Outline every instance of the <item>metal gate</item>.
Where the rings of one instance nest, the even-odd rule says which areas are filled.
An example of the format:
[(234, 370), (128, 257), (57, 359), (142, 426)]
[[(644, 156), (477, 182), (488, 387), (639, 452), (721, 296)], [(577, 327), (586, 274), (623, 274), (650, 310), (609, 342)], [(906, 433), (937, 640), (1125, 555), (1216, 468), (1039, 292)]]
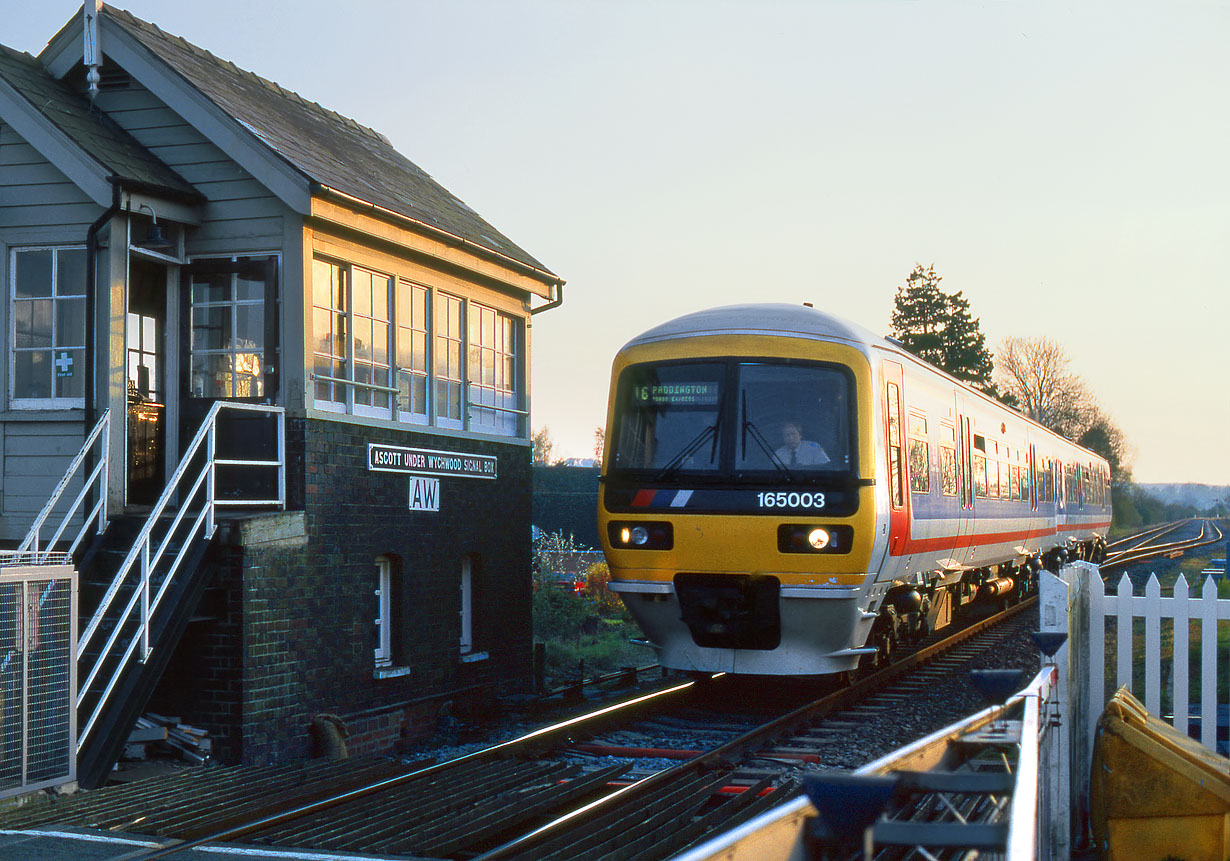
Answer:
[(32, 564), (28, 553), (0, 553), (0, 798), (74, 781), (76, 774), (76, 680), (77, 582), (75, 568), (64, 559), (49, 558), (41, 564)]

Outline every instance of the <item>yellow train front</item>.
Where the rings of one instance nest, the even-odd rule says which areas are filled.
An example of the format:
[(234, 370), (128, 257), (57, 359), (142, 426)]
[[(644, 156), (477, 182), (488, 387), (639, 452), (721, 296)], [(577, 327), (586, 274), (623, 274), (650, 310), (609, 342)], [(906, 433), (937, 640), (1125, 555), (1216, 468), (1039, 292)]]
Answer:
[(662, 325), (627, 343), (614, 360), (598, 523), (611, 573), (611, 588), (619, 593), (666, 668), (785, 675), (818, 675), (852, 670), (870, 649), (862, 647), (876, 617), (868, 608), (884, 595), (871, 560), (883, 555), (888, 539), (878, 524), (873, 440), (878, 428), (872, 392), (872, 363), (863, 333), (809, 307), (757, 306), (753, 315), (738, 307), (699, 312)]

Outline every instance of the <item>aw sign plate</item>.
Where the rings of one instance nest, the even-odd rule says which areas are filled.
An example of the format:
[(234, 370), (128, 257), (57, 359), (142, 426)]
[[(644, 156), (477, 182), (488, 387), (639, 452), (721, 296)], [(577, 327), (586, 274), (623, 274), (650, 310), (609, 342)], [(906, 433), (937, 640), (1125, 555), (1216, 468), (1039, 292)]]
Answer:
[(440, 479), (424, 476), (410, 475), (409, 480), (409, 510), (424, 512), (438, 512), (440, 500)]

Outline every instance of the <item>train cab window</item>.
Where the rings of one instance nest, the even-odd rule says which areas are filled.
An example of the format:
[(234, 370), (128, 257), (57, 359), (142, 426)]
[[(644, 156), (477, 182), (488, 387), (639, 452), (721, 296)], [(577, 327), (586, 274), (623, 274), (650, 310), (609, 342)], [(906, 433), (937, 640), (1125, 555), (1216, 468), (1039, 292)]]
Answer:
[(809, 364), (789, 364), (770, 362), (740, 362), (735, 365), (737, 383), (734, 466), (739, 471), (779, 469), (807, 473), (850, 469), (848, 382), (844, 373), (834, 368)]
[(910, 487), (913, 493), (926, 494), (930, 492), (930, 468), (929, 445), (927, 437), (927, 419), (923, 416), (911, 413), (908, 418)]
[(722, 440), (720, 415), (725, 369), (721, 363), (633, 366), (621, 378), (619, 426), (614, 465), (628, 469), (648, 469), (676, 472), (717, 471)]
[(975, 496), (985, 499), (988, 495), (988, 469), (985, 437), (978, 435), (973, 436), (973, 467)]
[(940, 481), (941, 493), (945, 496), (956, 496), (958, 492), (958, 475), (955, 430), (952, 426), (941, 424), (939, 436), (940, 454)]
[(732, 359), (633, 365), (620, 375), (614, 408), (613, 446), (610, 467), (611, 471), (648, 471), (659, 481), (674, 475), (716, 479), (732, 475), (776, 480), (786, 473), (794, 477), (817, 479), (852, 470), (854, 461), (853, 381), (847, 369), (816, 362)]

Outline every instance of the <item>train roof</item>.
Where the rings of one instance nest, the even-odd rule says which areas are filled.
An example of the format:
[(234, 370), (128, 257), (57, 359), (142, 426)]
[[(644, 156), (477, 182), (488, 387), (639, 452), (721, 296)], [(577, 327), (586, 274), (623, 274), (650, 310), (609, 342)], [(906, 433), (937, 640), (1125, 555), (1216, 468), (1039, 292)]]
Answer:
[(954, 377), (909, 352), (898, 342), (836, 316), (809, 306), (783, 303), (750, 303), (711, 308), (690, 313), (665, 322), (646, 331), (627, 342), (622, 349), (674, 339), (720, 335), (768, 335), (844, 342), (866, 350), (873, 347), (888, 349), (902, 358), (948, 379), (974, 396), (1012, 414), (1013, 418), (1035, 426), (1056, 440), (1085, 452), (1099, 460), (1104, 460), (1100, 455), (1054, 432), (1018, 411), (1006, 406), (985, 393)]
[(718, 335), (773, 335), (842, 341), (862, 345), (890, 345), (888, 340), (864, 328), (835, 316), (808, 306), (781, 303), (730, 305), (693, 312), (663, 323), (641, 334), (625, 344), (625, 348), (669, 339)]

